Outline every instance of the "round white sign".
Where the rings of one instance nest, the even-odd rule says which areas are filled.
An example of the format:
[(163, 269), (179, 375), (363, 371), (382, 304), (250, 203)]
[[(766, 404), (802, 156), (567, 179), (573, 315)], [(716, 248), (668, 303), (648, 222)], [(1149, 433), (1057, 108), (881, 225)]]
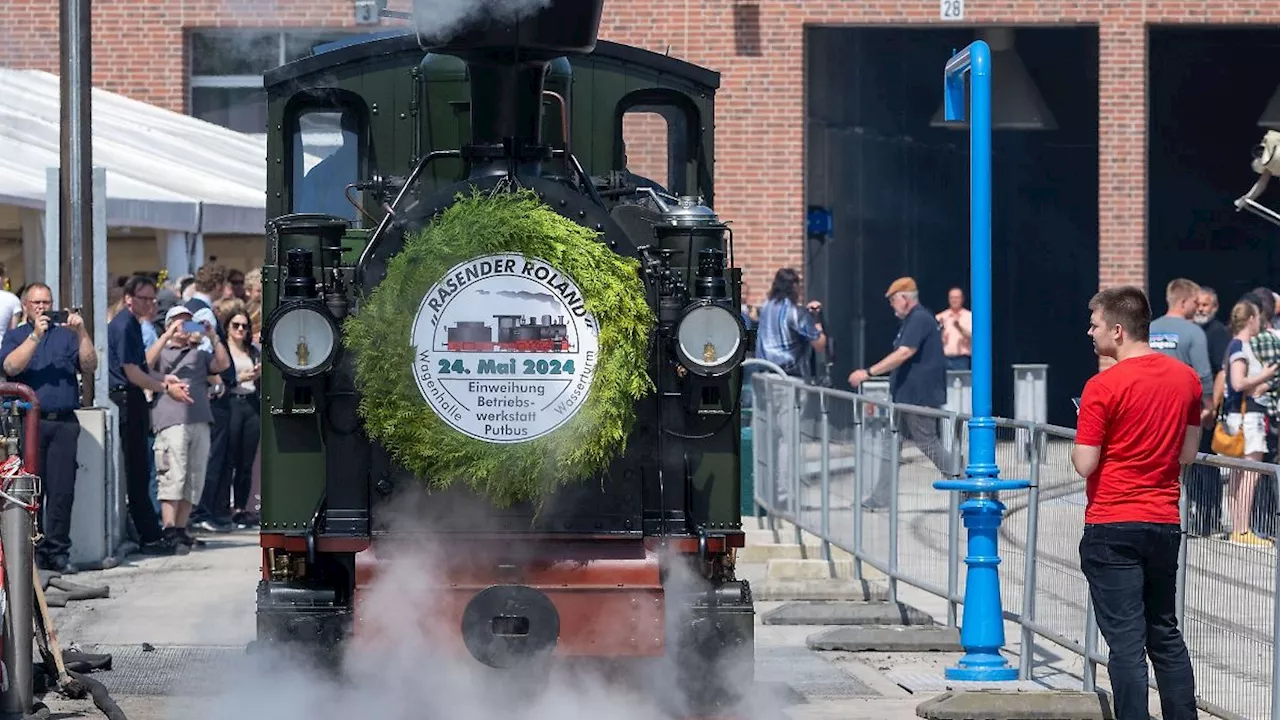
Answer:
[(584, 295), (570, 277), (540, 259), (513, 253), (477, 257), (452, 267), (424, 296), (413, 325), (414, 372), (422, 397), (447, 424), (470, 437), (494, 443), (518, 443), (546, 435), (569, 421), (586, 402), (598, 357), (598, 328), (594, 316), (586, 311)]

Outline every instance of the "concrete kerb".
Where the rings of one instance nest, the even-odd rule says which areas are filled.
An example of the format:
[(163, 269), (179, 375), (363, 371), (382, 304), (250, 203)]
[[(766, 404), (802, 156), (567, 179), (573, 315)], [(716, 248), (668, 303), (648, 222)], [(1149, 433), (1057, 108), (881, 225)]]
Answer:
[(766, 625), (799, 625), (854, 626), (879, 625), (928, 626), (937, 624), (933, 617), (901, 602), (871, 601), (818, 601), (814, 602), (791, 602), (766, 612), (762, 616), (762, 623)]
[(1113, 720), (1113, 715), (1109, 704), (1101, 693), (1078, 691), (1058, 691), (1030, 692), (988, 689), (951, 690), (923, 702), (915, 708), (917, 716), (929, 720)]

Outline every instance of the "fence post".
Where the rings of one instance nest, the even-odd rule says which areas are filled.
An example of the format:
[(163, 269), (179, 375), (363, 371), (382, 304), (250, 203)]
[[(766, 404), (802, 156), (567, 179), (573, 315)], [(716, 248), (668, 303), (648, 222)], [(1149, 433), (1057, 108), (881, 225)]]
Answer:
[(946, 678), (961, 681), (995, 681), (1016, 680), (1017, 672), (999, 652), (1005, 643), (998, 570), (998, 533), (1005, 508), (998, 498), (999, 491), (1026, 488), (1029, 481), (1000, 479), (995, 450), (996, 434), (992, 403), (991, 115), (991, 59), (989, 46), (979, 39), (947, 61), (944, 71), (944, 104), (947, 120), (960, 120), (964, 112), (965, 90), (964, 73), (970, 73), (970, 182), (972, 333), (973, 416), (969, 422), (969, 462), (965, 478), (949, 479), (933, 483), (936, 489), (962, 492), (966, 496), (960, 507), (968, 534), (967, 569), (961, 643), (966, 652), (957, 665), (946, 669)]
[(866, 409), (861, 398), (854, 397), (854, 452), (855, 456), (854, 471), (854, 491), (852, 500), (853, 512), (853, 533), (852, 546), (854, 550), (854, 578), (859, 581), (863, 580), (862, 559), (864, 555), (863, 542), (863, 510), (861, 500), (863, 496), (865, 472), (868, 464), (865, 458), (864, 439), (865, 417)]
[(804, 456), (801, 431), (802, 387), (792, 384), (790, 395), (792, 405), (791, 450), (790, 456), (791, 464), (790, 482), (791, 490), (791, 503), (795, 542), (800, 548), (801, 556), (805, 557), (803, 532), (801, 524), (803, 511), (801, 474), (804, 466)]
[(899, 566), (898, 551), (899, 529), (899, 508), (900, 464), (897, 460), (901, 455), (901, 437), (899, 429), (901, 411), (895, 407), (889, 407), (890, 456), (891, 461), (891, 484), (889, 514), (889, 546), (888, 550), (889, 586), (888, 599), (889, 603), (898, 603), (897, 591)]
[[(972, 374), (970, 370), (946, 370), (946, 377), (947, 388), (946, 395), (947, 399), (943, 409), (958, 415), (967, 415), (971, 414)], [(943, 439), (944, 449), (952, 453), (961, 440), (961, 432), (946, 433)], [(958, 417), (952, 417), (947, 422), (955, 424), (962, 422)]]
[(1091, 595), (1086, 596), (1086, 619), (1084, 643), (1084, 664), (1083, 691), (1088, 692), (1096, 692), (1096, 664), (1093, 658), (1097, 648), (1098, 630)]
[[(958, 493), (949, 493), (948, 512), (948, 580), (947, 584), (948, 600), (947, 622), (949, 627), (958, 627), (958, 603), (956, 599), (959, 585), (960, 502)], [(954, 420), (951, 436), (953, 449), (950, 455), (952, 468), (957, 469), (963, 466), (962, 442), (963, 438), (964, 421), (957, 415)]]
[(1035, 641), (1036, 636), (1029, 626), (1035, 620), (1036, 556), (1038, 541), (1038, 513), (1040, 468), (1041, 460), (1040, 453), (1043, 431), (1037, 427), (1033, 427), (1030, 448), (1031, 457), (1029, 478), (1030, 482), (1027, 504), (1027, 520), (1024, 565), (1024, 582), (1020, 644), (1019, 680), (1032, 680)]
[(817, 391), (820, 404), (820, 434), (821, 484), (821, 549), (822, 559), (828, 563), (830, 576), (834, 578), (836, 575), (831, 553), (830, 536), (830, 436), (828, 409), (828, 398), (825, 392)]
[(773, 384), (774, 380), (773, 376), (764, 376), (760, 378), (763, 391), (760, 398), (763, 411), (757, 416), (765, 427), (764, 442), (766, 465), (763, 477), (765, 485), (762, 491), (762, 496), (768, 499), (765, 515), (765, 521), (775, 543), (780, 543), (775, 518), (779, 503), (779, 492), (777, 484), (778, 449), (781, 442), (777, 426), (777, 414)]
[[(1012, 364), (1014, 379), (1014, 419), (1041, 424), (1047, 423), (1047, 373), (1049, 365), (1041, 363)], [(1029, 444), (1031, 440), (1031, 433), (1024, 429), (1017, 429), (1016, 434), (1021, 457), (1026, 460), (1031, 457)]]
[[(1280, 640), (1280, 552), (1276, 552), (1273, 582), (1273, 629), (1272, 666), (1270, 716), (1271, 720), (1280, 720), (1280, 652), (1275, 652)], [(1272, 476), (1274, 481), (1280, 481), (1280, 477), (1273, 466)], [(1280, 523), (1280, 507), (1275, 512)]]
[[(1177, 567), (1175, 581), (1175, 616), (1180, 630), (1185, 634), (1186, 630), (1185, 619), (1185, 602), (1187, 554), (1188, 547), (1187, 534), (1189, 523), (1188, 511), (1189, 507), (1189, 481), (1193, 480), (1196, 472), (1195, 464), (1182, 466), (1180, 477), (1181, 490), (1179, 498), (1179, 512), (1181, 528)], [(1271, 477), (1273, 483), (1276, 478)]]

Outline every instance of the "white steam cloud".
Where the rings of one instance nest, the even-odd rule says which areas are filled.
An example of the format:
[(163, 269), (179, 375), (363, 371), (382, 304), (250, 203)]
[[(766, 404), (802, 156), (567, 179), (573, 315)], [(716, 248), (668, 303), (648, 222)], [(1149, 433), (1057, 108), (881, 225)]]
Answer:
[(413, 0), (412, 15), (419, 34), (425, 41), (436, 42), (447, 40), (458, 30), (469, 23), (487, 19), (495, 20), (501, 23), (511, 23), (525, 18), (550, 5), (551, 0)]
[[(445, 585), (442, 557), (422, 539), (421, 522), (411, 517), (423, 493), (416, 489), (403, 501), (389, 502), (406, 516), (381, 520), (399, 530), (394, 546), (378, 545), (379, 579), (359, 596), (362, 626), (360, 635), (347, 645), (339, 669), (319, 669), (273, 648), (246, 657), (219, 685), (227, 690), (193, 712), (186, 702), (182, 714), (195, 720), (353, 720), (361, 717), (382, 720), (601, 720), (661, 720), (691, 716), (691, 709), (674, 701), (682, 673), (696, 685), (716, 683), (743, 697), (739, 708), (727, 708), (715, 714), (749, 720), (781, 717), (782, 700), (756, 692), (742, 658), (728, 656), (715, 666), (677, 668), (671, 659), (656, 659), (639, 672), (630, 665), (619, 674), (597, 662), (573, 665), (556, 658), (509, 670), (492, 669), (473, 659), (457, 638), (460, 629), (449, 624), (432, 625), (439, 597), (434, 592)], [(664, 582), (668, 655), (683, 638), (689, 619), (689, 598), (702, 590), (704, 582), (683, 562), (671, 562)], [(602, 629), (602, 645), (628, 643), (631, 633), (623, 617)]]

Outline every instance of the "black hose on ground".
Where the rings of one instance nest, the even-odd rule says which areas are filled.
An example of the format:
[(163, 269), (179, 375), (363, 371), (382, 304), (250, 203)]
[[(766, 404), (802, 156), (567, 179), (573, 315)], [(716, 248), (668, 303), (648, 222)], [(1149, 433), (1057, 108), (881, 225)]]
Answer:
[[(65, 689), (60, 687), (57, 681), (57, 673), (51, 661), (42, 662), (35, 664), (35, 693), (55, 692), (77, 698), (82, 697), (86, 691), (91, 696), (96, 707), (110, 720), (128, 720), (126, 715), (110, 696), (106, 688), (99, 681), (79, 672), (75, 668), (87, 671), (97, 669), (110, 669), (112, 656), (77, 653), (67, 653), (72, 659), (65, 664), (71, 687)], [(34, 713), (22, 720), (49, 720), (48, 711), (46, 707), (44, 716)]]
[(22, 720), (49, 720), (50, 716), (50, 709), (42, 703), (37, 702), (33, 704), (33, 710), (30, 714), (23, 716)]
[(68, 675), (89, 690), (95, 705), (110, 720), (129, 720), (124, 713), (110, 696), (106, 688), (98, 681), (88, 676), (68, 669)]

